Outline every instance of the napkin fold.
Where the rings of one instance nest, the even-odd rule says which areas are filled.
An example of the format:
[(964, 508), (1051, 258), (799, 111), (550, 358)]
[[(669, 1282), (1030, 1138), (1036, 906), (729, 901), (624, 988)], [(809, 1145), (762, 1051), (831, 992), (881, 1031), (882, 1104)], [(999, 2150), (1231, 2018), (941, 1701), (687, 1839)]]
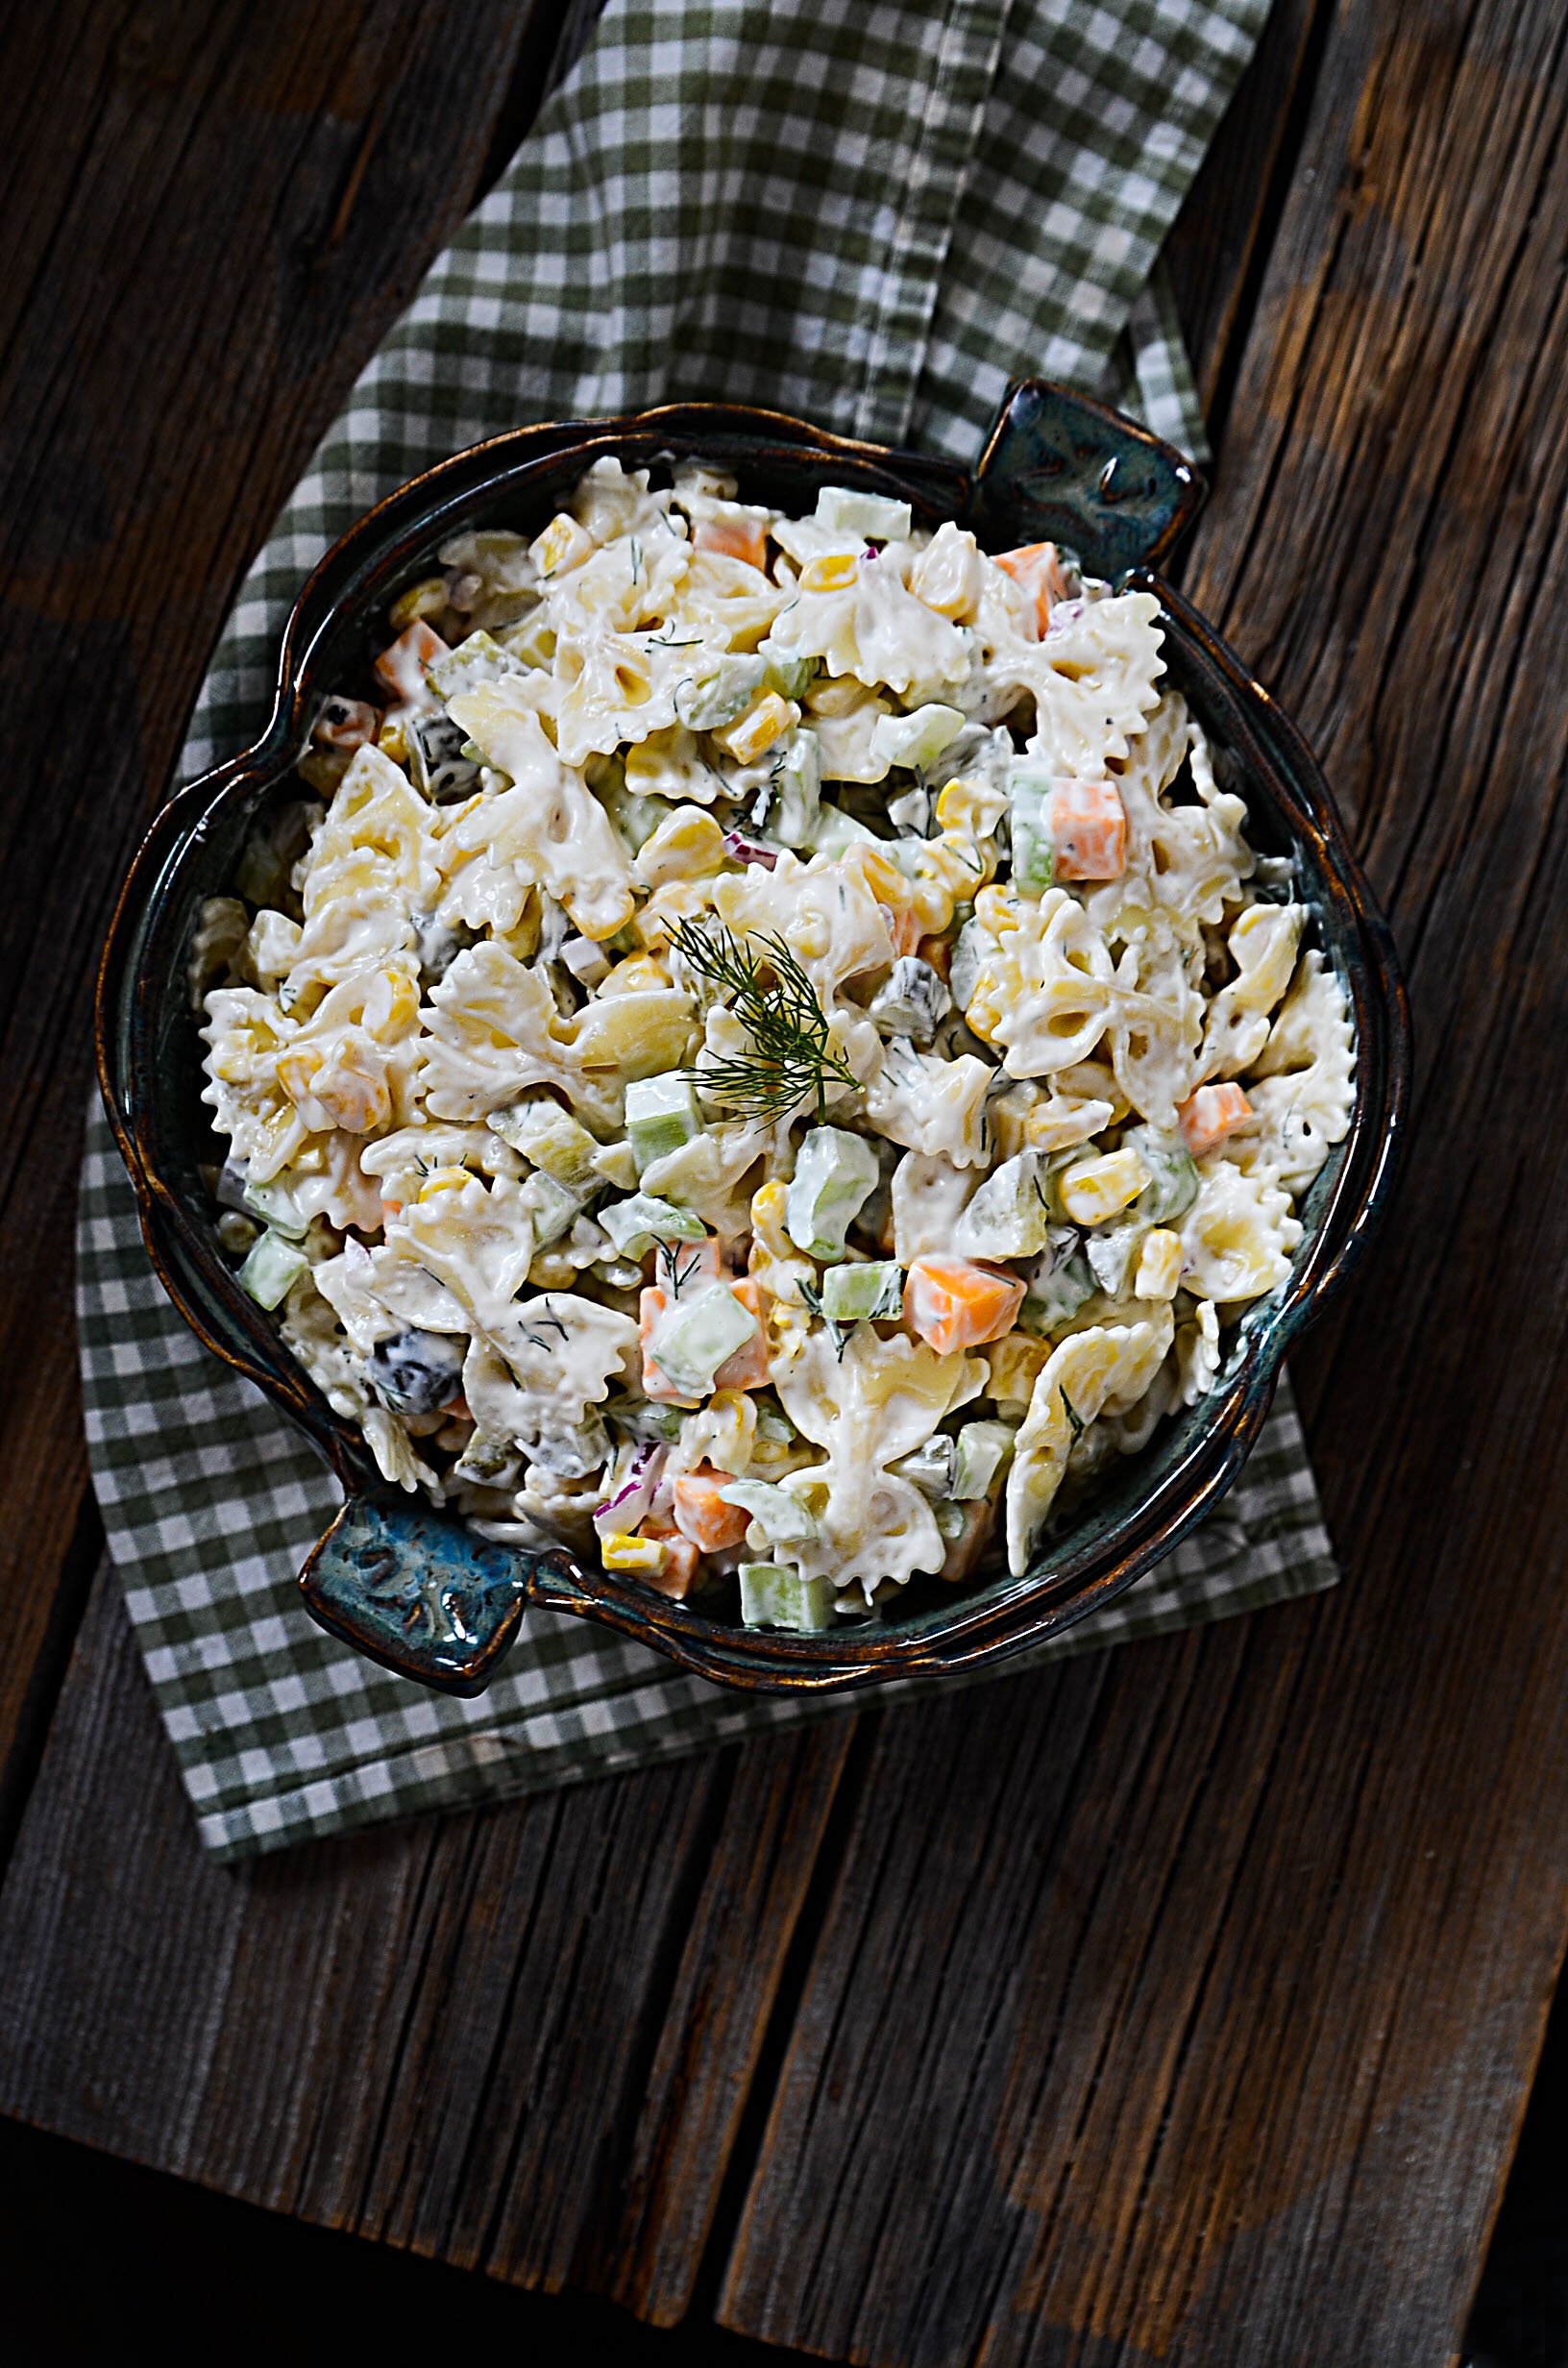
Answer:
[[(835, 431), (972, 460), (1009, 381), (1032, 370), (1105, 395), (1195, 452), (1203, 424), (1157, 258), (1267, 10), (1259, 0), (614, 0), (503, 177), (465, 224), (356, 385), (248, 576), (197, 706), (183, 766), (188, 777), (248, 743), (265, 715), (280, 630), (305, 576), (330, 542), (394, 486), (453, 450), (530, 419), (614, 413), (671, 399), (723, 398), (796, 412)], [(495, 1684), (474, 1702), (435, 1695), (382, 1671), (316, 1630), (300, 1608), (294, 1575), (339, 1501), (335, 1484), (283, 1416), (202, 1348), (164, 1297), (144, 1256), (129, 1184), (95, 1107), (81, 1179), (78, 1304), (87, 1446), (109, 1542), (205, 1845), (230, 1859), (399, 1814), (534, 1791), (987, 1676), (900, 1682), (850, 1698), (744, 1697), (713, 1688), (609, 1630), (535, 1612)], [(1240, 1482), (1206, 1525), (1128, 1594), (1010, 1668), (1286, 1600), (1337, 1577), (1287, 1384)]]

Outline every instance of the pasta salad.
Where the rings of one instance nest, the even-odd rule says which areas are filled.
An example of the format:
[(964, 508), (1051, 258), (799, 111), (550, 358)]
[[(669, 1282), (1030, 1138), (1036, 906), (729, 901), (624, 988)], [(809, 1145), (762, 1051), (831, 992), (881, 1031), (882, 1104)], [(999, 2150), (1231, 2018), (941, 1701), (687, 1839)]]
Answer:
[(321, 708), (296, 798), (248, 851), (235, 894), (206, 905), (191, 960), (213, 1122), (228, 1156), (212, 1176), (220, 1233), (246, 1289), (390, 1480), (452, 1507), (491, 1539), (567, 1547), (722, 1618), (805, 1631), (887, 1613), (908, 1585), (1026, 1567), (1099, 1469), (1213, 1385), (1226, 1325), (1285, 1280), (1301, 1229), (1293, 1205), (1350, 1123), (1355, 1047), (1343, 991), (1308, 933), (1289, 858), (1259, 856), (1197, 722), (1163, 677), (1158, 602), (1091, 580), (1050, 543), (991, 555), (956, 524), (919, 529), (901, 501), (830, 486), (804, 518), (739, 499), (735, 481), (698, 462), (651, 475), (600, 459), (541, 533), (466, 532), (393, 606), (372, 678)]

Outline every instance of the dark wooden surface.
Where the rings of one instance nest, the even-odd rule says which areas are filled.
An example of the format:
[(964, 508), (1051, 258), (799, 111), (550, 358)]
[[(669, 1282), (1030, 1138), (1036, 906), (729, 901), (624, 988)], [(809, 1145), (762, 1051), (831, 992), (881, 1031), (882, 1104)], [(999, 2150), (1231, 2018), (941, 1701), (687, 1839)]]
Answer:
[(113, 887), (242, 564), (363, 358), (530, 116), (561, 25), (579, 36), (584, 7), (76, 4), (12, 17), (0, 98), (12, 269), (0, 284), (5, 696), (25, 757), (5, 776), (0, 1303), (0, 1751), (10, 1858), (0, 1894), (0, 2111), (222, 2190), (524, 2284), (613, 2297), (658, 2325), (709, 2323), (876, 2368), (1417, 2365), (1453, 2358), (1511, 2153), (1568, 1932), (1568, 1639), (1557, 1570), (1568, 1510), (1565, 954), (1568, 728), (1568, 78), (1558, 9), (1285, 0), (1175, 236), (1174, 274), (1221, 447), (1216, 496), (1185, 565), (1188, 587), (1294, 708), (1325, 756), (1409, 960), (1423, 1075), (1404, 1196), (1367, 1276), (1298, 1359), (1297, 1377), (1347, 1585), (1314, 1602), (640, 1776), (221, 1870), (200, 1858), (86, 1494), (65, 1305), (89, 970)]

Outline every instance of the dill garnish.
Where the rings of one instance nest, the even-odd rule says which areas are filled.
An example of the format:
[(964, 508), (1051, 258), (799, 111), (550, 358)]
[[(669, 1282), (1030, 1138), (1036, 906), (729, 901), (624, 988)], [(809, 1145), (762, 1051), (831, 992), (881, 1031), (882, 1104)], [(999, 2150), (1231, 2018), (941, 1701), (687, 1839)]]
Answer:
[(699, 1093), (759, 1124), (781, 1119), (813, 1095), (820, 1123), (825, 1117), (825, 1087), (829, 1079), (854, 1089), (859, 1083), (844, 1056), (830, 1046), (828, 1022), (810, 979), (782, 937), (760, 933), (743, 942), (722, 924), (704, 929), (688, 917), (671, 932), (671, 943), (692, 970), (729, 999), (731, 1008), (750, 1039), (750, 1049), (685, 1073)]
[(1059, 1385), (1059, 1396), (1075, 1439), (1082, 1436), (1087, 1426), (1068, 1396), (1065, 1388)]

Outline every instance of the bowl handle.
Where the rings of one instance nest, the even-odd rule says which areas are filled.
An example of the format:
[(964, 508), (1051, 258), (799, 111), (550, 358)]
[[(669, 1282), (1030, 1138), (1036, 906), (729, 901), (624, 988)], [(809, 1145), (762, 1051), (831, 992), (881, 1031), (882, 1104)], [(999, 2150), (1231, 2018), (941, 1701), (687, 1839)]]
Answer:
[(538, 1566), (550, 1559), (484, 1540), (457, 1518), (387, 1483), (353, 1492), (300, 1571), (300, 1585), (306, 1608), (322, 1628), (400, 1675), (447, 1693), (474, 1696), (484, 1690), (515, 1639)]
[(1116, 580), (1134, 566), (1156, 564), (1195, 518), (1207, 495), (1207, 481), (1177, 449), (1101, 403), (1048, 381), (1029, 378), (1015, 383), (1002, 404), (977, 468), (968, 521), (989, 548), (1048, 540), (1068, 545), (1091, 575)]

